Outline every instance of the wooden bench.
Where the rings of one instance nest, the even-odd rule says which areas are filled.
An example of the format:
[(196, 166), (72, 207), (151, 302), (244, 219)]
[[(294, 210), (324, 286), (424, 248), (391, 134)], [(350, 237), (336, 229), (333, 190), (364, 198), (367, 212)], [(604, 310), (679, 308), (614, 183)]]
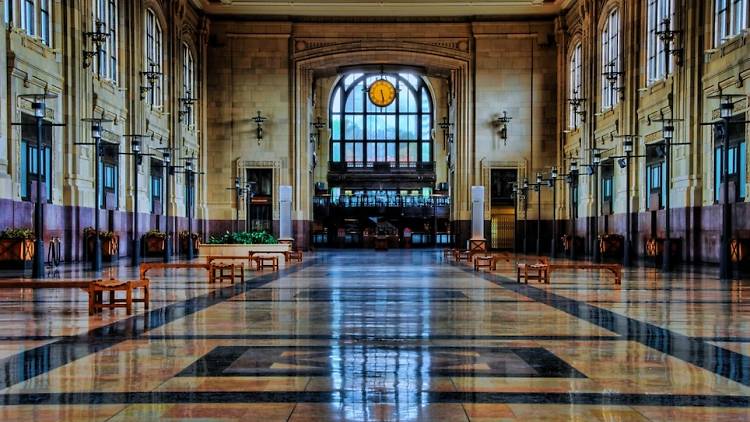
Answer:
[(140, 279), (147, 279), (146, 275), (149, 270), (156, 269), (203, 269), (208, 272), (209, 282), (213, 282), (212, 277), (211, 267), (210, 263), (199, 263), (195, 262), (187, 263), (169, 263), (149, 262), (147, 263), (141, 263), (139, 269)]
[(295, 260), (298, 262), (302, 262), (303, 256), (303, 252), (301, 251), (297, 251), (291, 250), (293, 251), (289, 251), (285, 252), (285, 262), (291, 262)]
[[(5, 289), (60, 289), (75, 288), (85, 290), (88, 294), (88, 305), (89, 315), (93, 315), (96, 310), (106, 308), (125, 307), (128, 315), (132, 314), (132, 302), (143, 302), (146, 310), (149, 306), (149, 279), (142, 279), (140, 280), (123, 282), (116, 280), (47, 280), (43, 281), (37, 280), (0, 280), (0, 288)], [(115, 298), (114, 291), (126, 291), (126, 297), (124, 300)], [(103, 304), (103, 292), (110, 292), (110, 304)], [(138, 289), (142, 289), (143, 297), (139, 299), (133, 297), (133, 290)]]
[(517, 277), (517, 282), (520, 283), (522, 278), (523, 278), (527, 284), (529, 280), (536, 280), (543, 283), (548, 283), (548, 276), (549, 266), (548, 261), (544, 258), (539, 258), (536, 263), (532, 264), (526, 263), (518, 263), (516, 267)]
[(448, 260), (452, 257), (455, 257), (456, 249), (451, 249), (444, 249), (442, 252), (443, 259), (447, 261)]
[(622, 280), (622, 264), (607, 264), (587, 263), (583, 262), (579, 263), (575, 263), (555, 264), (551, 264), (549, 265), (547, 278), (545, 282), (549, 284), (549, 277), (551, 277), (552, 272), (557, 270), (572, 269), (595, 270), (602, 270), (609, 271), (614, 276), (616, 285), (620, 285)]
[(275, 271), (279, 271), (279, 262), (277, 256), (269, 255), (262, 255), (254, 254), (252, 257), (257, 263), (258, 270), (262, 270), (267, 267), (271, 267)]
[(493, 256), (493, 259), (492, 264), (490, 270), (492, 271), (496, 271), (497, 269), (497, 264), (501, 261), (505, 261), (509, 264), (511, 263), (512, 259), (510, 254), (506, 252), (501, 252), (500, 254)]
[(462, 260), (468, 262), (471, 260), (472, 254), (471, 252), (462, 250), (456, 250), (454, 254), (454, 259), (455, 257), (456, 262), (461, 262)]
[[(92, 282), (89, 286), (89, 314), (91, 315), (103, 309), (114, 309), (118, 307), (122, 307), (126, 309), (126, 315), (132, 315), (132, 304), (135, 302), (143, 302), (145, 310), (149, 308), (149, 280), (145, 279), (125, 281), (111, 279), (109, 280), (99, 280)], [(134, 289), (142, 289), (143, 297), (139, 299), (133, 297)], [(125, 292), (125, 298), (116, 298), (116, 292)], [(108, 303), (104, 301), (104, 293), (108, 293)]]
[[(222, 271), (226, 270), (226, 266), (218, 264), (214, 261), (232, 261), (233, 270), (231, 271), (232, 275), (232, 279), (237, 278), (241, 281), (244, 281), (244, 262), (248, 263), (248, 269), (252, 269), (252, 264), (254, 261), (250, 253), (246, 256), (239, 255), (223, 256), (219, 255), (215, 256), (206, 256), (206, 262), (212, 266), (211, 272), (216, 278), (216, 271), (220, 271), (221, 279), (218, 281), (226, 280), (228, 276), (224, 275)], [(234, 261), (242, 261), (239, 265), (234, 263)]]
[(473, 260), (474, 264), (474, 271), (478, 271), (482, 268), (487, 268), (488, 272), (491, 270), (495, 261), (495, 257), (491, 255), (476, 255)]
[(262, 249), (258, 249), (251, 251), (248, 252), (251, 257), (255, 255), (280, 255), (284, 257), (286, 263), (287, 261), (287, 253), (291, 251), (291, 247), (290, 245), (286, 251), (271, 250), (271, 249), (264, 250)]

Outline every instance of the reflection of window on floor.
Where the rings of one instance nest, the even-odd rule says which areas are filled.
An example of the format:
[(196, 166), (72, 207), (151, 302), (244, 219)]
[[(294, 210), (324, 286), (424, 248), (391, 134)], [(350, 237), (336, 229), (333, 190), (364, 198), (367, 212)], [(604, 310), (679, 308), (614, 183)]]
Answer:
[[(746, 191), (747, 177), (746, 173), (747, 159), (747, 153), (744, 132), (744, 124), (729, 124), (729, 145), (727, 153), (727, 168), (728, 182), (734, 184), (734, 197), (730, 197), (730, 201), (743, 201), (746, 197)], [(722, 138), (715, 139), (714, 160), (714, 200), (720, 202), (722, 175), (722, 169), (723, 151)], [(744, 120), (744, 114), (733, 117), (733, 120)]]
[[(409, 73), (350, 73), (343, 77), (334, 90), (330, 108), (331, 149), (330, 154), (332, 162), (345, 163), (347, 167), (373, 167), (375, 163), (389, 163), (391, 167), (417, 167), (417, 163), (427, 163), (432, 161), (432, 100), (424, 80), (420, 77)], [(368, 100), (367, 89), (372, 83), (381, 78), (386, 79), (397, 88), (397, 96), (395, 101), (386, 107), (378, 107)]]
[(38, 181), (38, 172), (40, 169), (43, 184), (43, 195), (47, 201), (51, 203), (52, 193), (51, 173), (52, 165), (51, 147), (52, 143), (52, 128), (48, 126), (43, 126), (42, 131), (42, 164), (40, 167), (37, 162), (37, 134), (36, 119), (26, 114), (22, 114), (22, 135), (20, 155), (20, 195), (22, 200), (30, 201), (35, 197), (36, 193), (32, 188), (34, 182)]

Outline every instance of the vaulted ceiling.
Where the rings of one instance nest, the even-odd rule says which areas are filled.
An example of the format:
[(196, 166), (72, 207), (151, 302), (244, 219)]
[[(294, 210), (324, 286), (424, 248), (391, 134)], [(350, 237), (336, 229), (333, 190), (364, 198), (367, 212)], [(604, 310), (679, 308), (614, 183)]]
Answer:
[(296, 0), (292, 1), (278, 0), (192, 0), (201, 8), (209, 14), (220, 15), (249, 16), (258, 15), (314, 16), (325, 17), (335, 16), (378, 17), (440, 17), (550, 15), (558, 13), (571, 0), (491, 0), (457, 1), (442, 0), (436, 1), (406, 0), (366, 1), (344, 0)]

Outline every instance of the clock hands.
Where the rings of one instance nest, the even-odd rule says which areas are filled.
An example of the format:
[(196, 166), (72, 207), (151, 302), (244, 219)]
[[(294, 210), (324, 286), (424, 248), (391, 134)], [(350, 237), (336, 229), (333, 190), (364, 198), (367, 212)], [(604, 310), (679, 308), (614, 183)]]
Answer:
[(381, 99), (383, 102), (384, 104), (385, 102), (384, 91), (382, 90), (380, 91), (381, 95)]

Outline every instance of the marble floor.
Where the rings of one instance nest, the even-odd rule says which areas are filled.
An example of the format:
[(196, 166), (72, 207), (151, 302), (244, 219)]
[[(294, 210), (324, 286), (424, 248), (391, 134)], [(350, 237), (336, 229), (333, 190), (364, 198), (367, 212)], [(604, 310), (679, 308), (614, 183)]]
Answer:
[[(208, 286), (203, 270), (155, 271), (152, 276), (152, 308), (145, 312), (139, 304), (131, 318), (121, 309), (88, 317), (85, 294), (76, 290), (0, 290), (0, 421), (144, 421), (148, 420), (337, 421), (427, 420), (432, 421), (750, 421), (750, 281), (719, 282), (713, 269), (685, 270), (669, 274), (643, 267), (625, 270), (622, 286), (615, 286), (608, 274), (585, 271), (555, 272), (551, 285), (516, 283), (512, 267), (506, 263), (491, 273), (472, 271), (467, 265), (444, 261), (439, 251), (404, 250), (383, 252), (361, 251), (317, 252), (276, 272), (249, 272), (244, 283)], [(63, 267), (56, 276), (65, 278), (89, 275), (79, 266)], [(135, 270), (123, 265), (110, 268), (107, 275), (134, 277)]]

